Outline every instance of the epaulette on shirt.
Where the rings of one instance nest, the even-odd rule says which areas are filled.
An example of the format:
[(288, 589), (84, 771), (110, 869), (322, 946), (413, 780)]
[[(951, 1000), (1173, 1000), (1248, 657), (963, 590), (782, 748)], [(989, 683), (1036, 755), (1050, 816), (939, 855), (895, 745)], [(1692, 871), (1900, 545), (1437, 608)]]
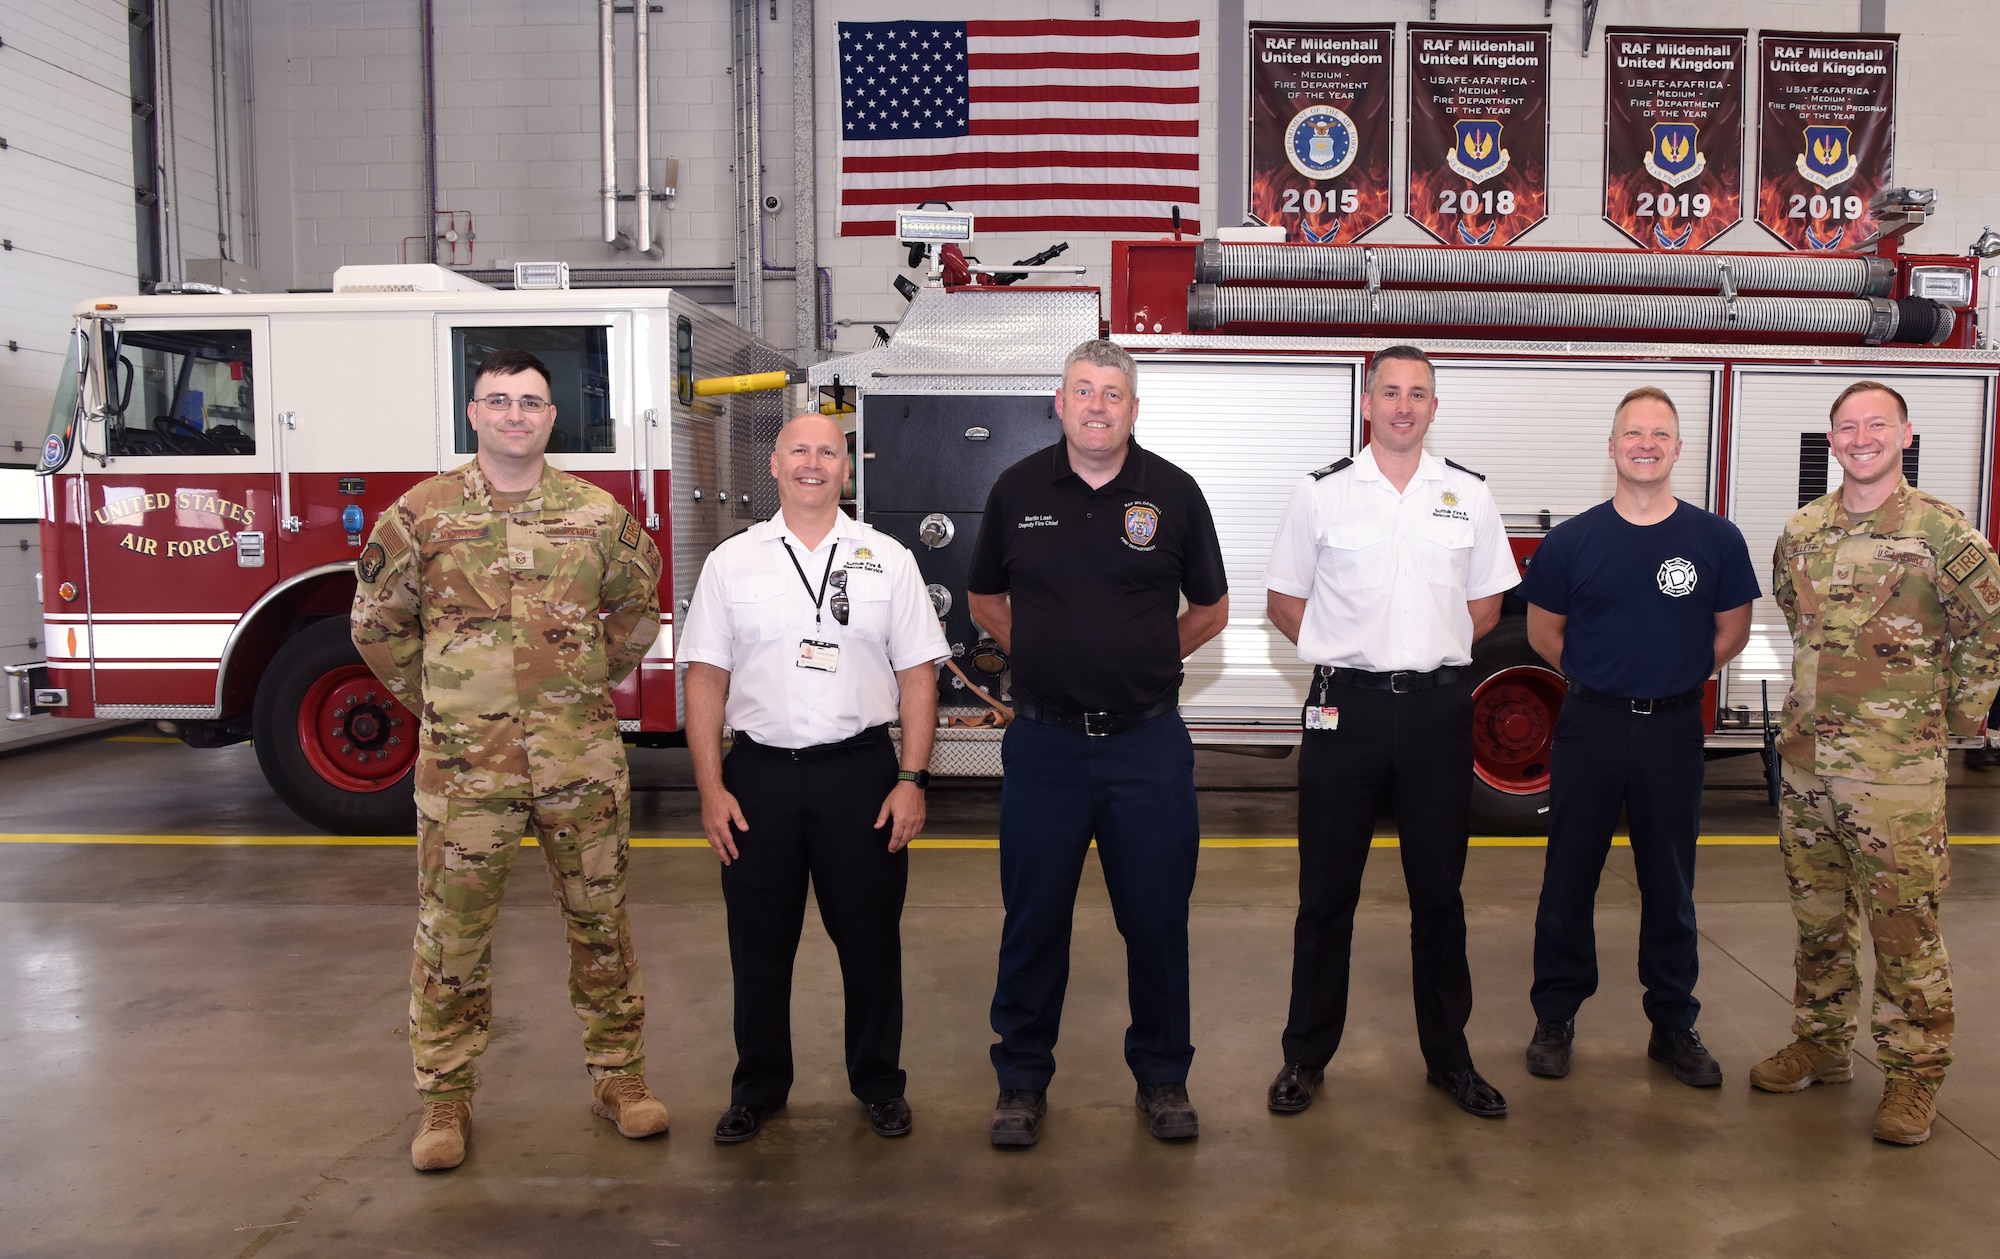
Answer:
[(1442, 461), (1448, 466), (1482, 481), (1486, 479), (1485, 474), (1480, 473), (1447, 458)]
[(1353, 459), (1349, 457), (1338, 460), (1310, 474), (1313, 479), (1319, 480), (1345, 469), (1353, 464)]

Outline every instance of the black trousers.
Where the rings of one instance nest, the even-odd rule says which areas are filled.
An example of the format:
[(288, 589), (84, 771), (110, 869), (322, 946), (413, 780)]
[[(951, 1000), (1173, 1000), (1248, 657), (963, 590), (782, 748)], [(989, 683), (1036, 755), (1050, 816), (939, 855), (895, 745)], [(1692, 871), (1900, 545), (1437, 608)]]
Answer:
[(873, 826), (883, 801), (896, 784), (897, 759), (887, 742), (823, 759), (796, 762), (781, 752), (737, 744), (723, 762), (723, 783), (738, 800), (749, 829), (735, 834), (739, 858), (720, 869), (734, 984), (737, 1065), (732, 1082), (731, 1104), (774, 1107), (784, 1104), (794, 1078), (790, 1021), (792, 981), (809, 880), (826, 930), (838, 953), (845, 996), (845, 1050), (850, 1089), (864, 1103), (903, 1095), (907, 1077), (899, 1066), (903, 1011), (900, 965), (900, 919), (908, 881), (908, 852), (888, 853), (890, 828)]
[(1638, 965), (1647, 1017), (1657, 1028), (1672, 1030), (1693, 1027), (1700, 1007), (1692, 992), (1698, 975), (1697, 930), (1692, 891), (1705, 771), (1701, 709), (1696, 705), (1646, 716), (1571, 695), (1558, 717), (1551, 763), (1550, 837), (1536, 922), (1531, 1001), (1539, 1021), (1570, 1020), (1599, 984), (1593, 918), (1597, 888), (1621, 808), (1626, 812), (1641, 901)]
[(1380, 801), (1392, 802), (1400, 836), (1400, 854), (1410, 900), (1413, 992), (1421, 1051), (1429, 1069), (1445, 1072), (1472, 1063), (1464, 1031), (1473, 1007), (1461, 886), (1468, 844), (1472, 764), (1470, 682), (1463, 682), (1402, 695), (1333, 683), (1326, 688), (1324, 703), (1338, 707), (1338, 729), (1303, 733), (1299, 771), (1300, 907), (1296, 923), (1290, 1012), (1282, 1043), (1286, 1061), (1323, 1068), (1339, 1047), (1346, 1017), (1353, 921)]

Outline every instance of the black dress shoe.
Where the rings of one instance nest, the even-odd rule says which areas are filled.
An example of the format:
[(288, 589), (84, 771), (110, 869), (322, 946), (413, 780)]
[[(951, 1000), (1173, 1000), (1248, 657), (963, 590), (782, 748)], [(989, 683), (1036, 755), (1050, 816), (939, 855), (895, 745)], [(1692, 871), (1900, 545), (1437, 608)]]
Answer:
[(1649, 1041), (1648, 1056), (1655, 1061), (1668, 1065), (1676, 1079), (1684, 1084), (1695, 1087), (1719, 1087), (1724, 1076), (1720, 1065), (1707, 1051), (1698, 1034), (1692, 1029), (1663, 1029), (1655, 1027)]
[(1154, 1137), (1168, 1141), (1193, 1139), (1198, 1136), (1198, 1118), (1182, 1082), (1139, 1085), (1135, 1104), (1149, 1115), (1149, 1130)]
[(1427, 1072), (1427, 1083), (1448, 1093), (1460, 1108), (1473, 1115), (1487, 1118), (1504, 1116), (1507, 1112), (1507, 1103), (1499, 1091), (1481, 1077), (1473, 1067), (1469, 1065), (1441, 1073), (1434, 1071)]
[(1538, 1022), (1526, 1052), (1526, 1065), (1532, 1075), (1549, 1078), (1563, 1078), (1570, 1072), (1574, 1031), (1574, 1019)]
[(1269, 1087), (1267, 1101), (1270, 1110), (1280, 1113), (1296, 1113), (1304, 1111), (1311, 1105), (1314, 1092), (1323, 1080), (1323, 1070), (1287, 1062)]
[(717, 1122), (713, 1138), (717, 1143), (728, 1144), (745, 1142), (755, 1137), (774, 1108), (744, 1105), (732, 1105)]
[(905, 1097), (899, 1096), (863, 1104), (871, 1125), (876, 1134), (886, 1138), (900, 1137), (909, 1134), (913, 1125), (913, 1116)]
[(999, 1094), (990, 1127), (991, 1145), (1002, 1147), (1031, 1147), (1038, 1141), (1040, 1124), (1047, 1111), (1045, 1091), (1035, 1090), (1002, 1090)]

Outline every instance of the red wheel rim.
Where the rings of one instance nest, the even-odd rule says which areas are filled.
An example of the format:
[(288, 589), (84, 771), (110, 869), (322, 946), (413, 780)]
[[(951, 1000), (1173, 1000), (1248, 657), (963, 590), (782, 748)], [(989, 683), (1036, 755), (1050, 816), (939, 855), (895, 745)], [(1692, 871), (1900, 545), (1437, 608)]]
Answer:
[(378, 792), (395, 784), (409, 771), (417, 751), (416, 721), (409, 711), (390, 695), (368, 669), (359, 665), (347, 665), (327, 672), (309, 688), (300, 705), (297, 732), (307, 762), (320, 777), (342, 790), (359, 793)]
[(1567, 690), (1562, 675), (1543, 666), (1523, 665), (1504, 669), (1486, 678), (1473, 693), (1473, 739), (1476, 775), (1487, 785), (1510, 795), (1533, 795), (1547, 790), (1554, 728)]

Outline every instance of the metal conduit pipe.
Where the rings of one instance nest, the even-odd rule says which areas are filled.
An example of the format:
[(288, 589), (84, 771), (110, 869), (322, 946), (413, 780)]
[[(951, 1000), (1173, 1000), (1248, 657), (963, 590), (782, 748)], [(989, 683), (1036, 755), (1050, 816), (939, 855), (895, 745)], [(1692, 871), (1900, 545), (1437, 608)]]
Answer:
[(640, 252), (652, 257), (656, 251), (653, 237), (650, 174), (650, 0), (635, 0), (633, 7), (635, 31), (635, 121), (637, 180), (635, 195), (636, 219), (634, 235)]
[(1207, 331), (1238, 323), (1619, 329), (1798, 334), (1853, 337), (1869, 343), (1940, 344), (1949, 337), (1955, 319), (1952, 310), (1927, 299), (1722, 297), (1645, 294), (1522, 293), (1233, 287), (1198, 284), (1189, 288), (1189, 329)]
[(613, 16), (615, 0), (599, 0), (600, 129), (601, 133), (601, 206), (603, 243), (622, 248), (617, 222), (614, 50)]
[(1887, 259), (1871, 256), (1814, 257), (1785, 254), (1650, 254), (1519, 249), (1471, 250), (1358, 246), (1304, 247), (1273, 244), (1229, 244), (1206, 238), (1197, 249), (1197, 283), (1268, 280), (1367, 285), (1394, 284), (1684, 289), (1829, 293), (1855, 297), (1888, 297), (1893, 291), (1895, 265)]

